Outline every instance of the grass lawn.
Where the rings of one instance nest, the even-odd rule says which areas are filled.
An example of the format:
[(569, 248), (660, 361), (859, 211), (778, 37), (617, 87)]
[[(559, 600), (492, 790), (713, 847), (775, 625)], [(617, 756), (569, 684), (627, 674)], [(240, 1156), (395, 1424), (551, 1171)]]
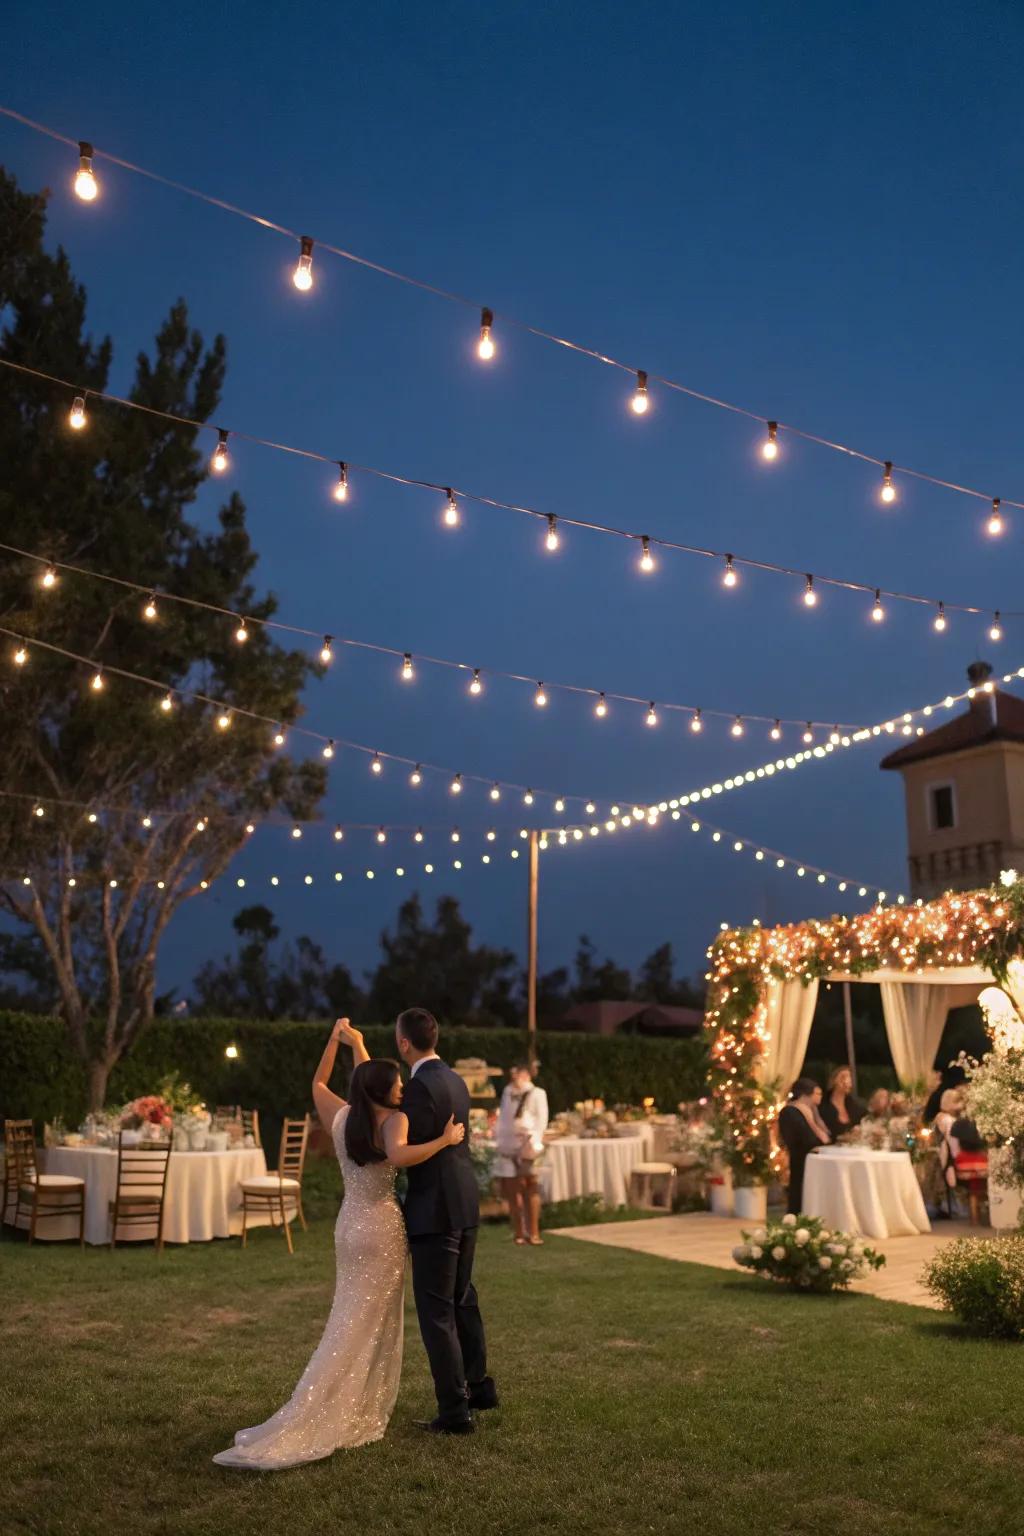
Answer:
[(262, 1420), (285, 1401), (320, 1334), (332, 1287), (331, 1219), (324, 1213), (288, 1257), (280, 1236), (258, 1231), (245, 1255), (233, 1241), (169, 1249), (159, 1262), (148, 1246), (116, 1252), (5, 1241), (0, 1247), (0, 1532), (40, 1536), (117, 1531), (195, 1536), (271, 1536), (277, 1532), (552, 1533), (812, 1533), (817, 1536), (916, 1536), (920, 1533), (1016, 1536), (1024, 1527), (1024, 1348), (970, 1340), (942, 1315), (859, 1297), (797, 1297), (749, 1276), (683, 1265), (549, 1237), (543, 1249), (517, 1249), (499, 1227), (482, 1232), (478, 1276), (503, 1408), (482, 1417), (474, 1438), (434, 1441), (409, 1423), (431, 1412), (430, 1382), (410, 1309), (403, 1389), (392, 1427), (383, 1443), (292, 1472), (260, 1475), (217, 1468), (209, 1461), (238, 1428)]

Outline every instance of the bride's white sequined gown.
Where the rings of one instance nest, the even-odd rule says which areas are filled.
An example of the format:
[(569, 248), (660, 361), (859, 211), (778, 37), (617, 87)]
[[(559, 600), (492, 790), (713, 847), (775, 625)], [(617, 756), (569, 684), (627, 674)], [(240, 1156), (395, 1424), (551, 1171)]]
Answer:
[(332, 1134), (346, 1189), (335, 1231), (337, 1275), (334, 1303), (320, 1342), (288, 1403), (262, 1425), (237, 1432), (234, 1446), (212, 1458), (221, 1465), (272, 1471), (320, 1459), (340, 1448), (353, 1448), (383, 1437), (398, 1395), (403, 1346), (403, 1304), (407, 1244), (403, 1218), (394, 1194), (395, 1168), (386, 1162), (357, 1166), (345, 1154), (344, 1128), (348, 1110), (344, 1106), (335, 1117)]

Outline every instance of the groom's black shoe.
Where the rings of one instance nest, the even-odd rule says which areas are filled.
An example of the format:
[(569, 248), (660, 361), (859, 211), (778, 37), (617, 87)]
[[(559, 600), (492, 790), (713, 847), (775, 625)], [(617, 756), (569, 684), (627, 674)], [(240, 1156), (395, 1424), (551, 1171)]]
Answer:
[(460, 1435), (473, 1433), (476, 1429), (472, 1419), (468, 1414), (465, 1418), (451, 1419), (444, 1419), (437, 1417), (429, 1421), (414, 1421), (414, 1426), (432, 1434), (445, 1434)]
[(499, 1406), (499, 1400), (495, 1384), (492, 1378), (486, 1376), (482, 1381), (470, 1388), (468, 1399), (470, 1409), (476, 1411), (495, 1409)]

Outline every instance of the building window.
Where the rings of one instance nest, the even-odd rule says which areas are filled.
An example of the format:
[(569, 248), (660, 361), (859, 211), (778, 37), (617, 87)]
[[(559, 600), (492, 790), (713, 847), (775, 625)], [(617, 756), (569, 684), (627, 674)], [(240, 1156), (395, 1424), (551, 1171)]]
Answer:
[(953, 783), (929, 784), (927, 791), (930, 829), (934, 831), (954, 828), (957, 824), (955, 791)]

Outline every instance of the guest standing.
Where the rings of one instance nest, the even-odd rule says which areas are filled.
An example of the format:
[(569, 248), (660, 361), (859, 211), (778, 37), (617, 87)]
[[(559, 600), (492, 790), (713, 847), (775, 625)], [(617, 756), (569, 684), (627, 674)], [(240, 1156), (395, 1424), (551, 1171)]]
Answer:
[(807, 1156), (829, 1141), (829, 1134), (818, 1122), (815, 1115), (814, 1098), (818, 1085), (808, 1078), (800, 1078), (793, 1084), (790, 1101), (781, 1110), (778, 1123), (779, 1136), (789, 1155), (789, 1182), (787, 1190), (787, 1213), (798, 1214), (802, 1206), (804, 1173)]
[(866, 1112), (866, 1105), (853, 1094), (853, 1078), (849, 1067), (844, 1066), (834, 1070), (829, 1079), (827, 1090), (820, 1110), (821, 1116), (833, 1141), (851, 1132), (862, 1120)]
[(494, 1171), (501, 1181), (503, 1194), (509, 1206), (513, 1237), (517, 1244), (539, 1246), (542, 1242), (539, 1229), (541, 1201), (538, 1172), (544, 1149), (544, 1133), (548, 1125), (549, 1111), (546, 1091), (533, 1083), (530, 1065), (518, 1064), (511, 1069), (509, 1081), (502, 1094), (496, 1130), (497, 1158)]

